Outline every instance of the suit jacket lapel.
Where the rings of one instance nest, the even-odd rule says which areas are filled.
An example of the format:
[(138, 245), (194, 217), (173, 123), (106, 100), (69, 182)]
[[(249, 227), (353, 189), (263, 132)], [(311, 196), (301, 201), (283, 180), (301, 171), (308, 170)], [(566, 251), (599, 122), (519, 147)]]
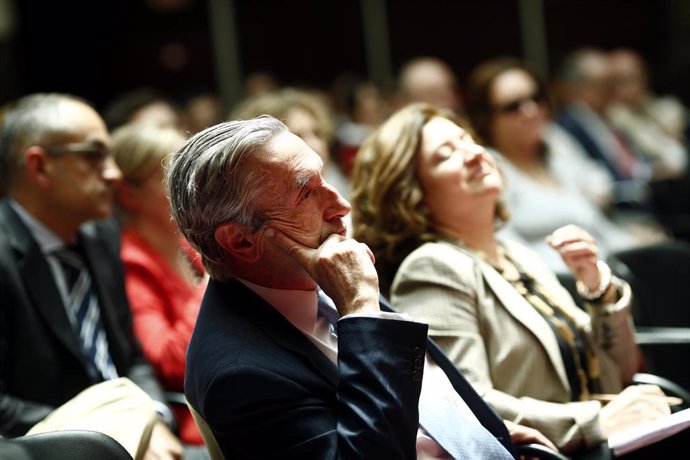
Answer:
[(292, 353), (303, 356), (310, 365), (333, 385), (337, 385), (339, 378), (339, 372), (337, 366), (325, 355), (299, 330), (262, 298), (256, 294), (237, 280), (232, 280), (223, 284), (222, 289), (226, 290), (225, 299), (237, 299), (237, 304), (232, 306), (257, 327), (264, 330), (278, 345)]
[(462, 251), (474, 259), (478, 265), (485, 281), (507, 311), (528, 330), (532, 332), (535, 337), (543, 347), (564, 387), (568, 388), (569, 386), (565, 368), (556, 337), (551, 329), (542, 316), (521, 296), (517, 290), (504, 279), (492, 266), (463, 248), (451, 243), (447, 243), (457, 250)]
[(32, 237), (30, 232), (7, 202), (3, 202), (0, 211), (0, 215), (11, 246), (18, 255), (17, 262), (19, 275), (32, 304), (40, 315), (44, 318), (46, 326), (69, 351), (81, 361), (86, 361), (81, 352), (81, 346), (67, 315), (64, 305), (46, 258)]

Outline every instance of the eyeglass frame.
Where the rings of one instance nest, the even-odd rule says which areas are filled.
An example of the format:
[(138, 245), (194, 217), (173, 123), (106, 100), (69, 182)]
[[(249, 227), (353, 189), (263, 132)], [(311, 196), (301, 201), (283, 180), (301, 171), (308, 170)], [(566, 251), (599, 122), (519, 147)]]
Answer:
[(83, 142), (81, 143), (74, 143), (56, 147), (42, 147), (45, 152), (49, 155), (59, 157), (68, 154), (79, 154), (84, 156), (100, 166), (102, 166), (108, 158), (112, 158), (112, 154), (107, 146), (101, 142)]
[(494, 106), (491, 110), (497, 114), (517, 114), (525, 103), (530, 102), (540, 105), (544, 104), (546, 101), (546, 96), (541, 89), (537, 89), (528, 95), (518, 98), (506, 103)]

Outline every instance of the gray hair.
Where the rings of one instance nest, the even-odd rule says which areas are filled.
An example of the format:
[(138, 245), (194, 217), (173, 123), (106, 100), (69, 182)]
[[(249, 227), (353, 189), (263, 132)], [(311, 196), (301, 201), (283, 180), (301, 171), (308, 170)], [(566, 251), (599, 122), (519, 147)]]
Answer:
[(91, 107), (89, 103), (82, 99), (73, 95), (56, 93), (36, 93), (21, 98), (14, 102), (4, 117), (0, 139), (0, 156), (3, 188), (8, 191), (13, 181), (13, 177), (24, 162), (23, 152), (28, 148), (34, 145), (47, 146), (64, 141), (66, 137), (74, 132), (73, 128), (60, 117), (59, 106), (65, 102), (78, 102)]
[(173, 216), (181, 233), (201, 254), (203, 263), (210, 276), (223, 281), (232, 275), (227, 253), (215, 240), (215, 230), (221, 223), (234, 222), (258, 229), (264, 224), (265, 218), (252, 206), (268, 184), (268, 180), (247, 166), (247, 161), (258, 153), (271, 139), (288, 130), (282, 122), (268, 115), (263, 115), (253, 119), (224, 122), (203, 130), (187, 140), (179, 150), (171, 155), (166, 172), (166, 184)]

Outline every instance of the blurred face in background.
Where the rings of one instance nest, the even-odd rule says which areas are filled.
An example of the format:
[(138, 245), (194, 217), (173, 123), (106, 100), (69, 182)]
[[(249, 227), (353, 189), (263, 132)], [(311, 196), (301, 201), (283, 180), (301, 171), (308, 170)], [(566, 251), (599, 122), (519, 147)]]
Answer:
[(182, 133), (171, 127), (146, 126), (131, 124), (114, 132), (113, 143), (115, 158), (123, 171), (124, 179), (120, 185), (117, 195), (117, 203), (126, 213), (128, 220), (136, 221), (140, 224), (145, 223), (147, 227), (162, 235), (169, 235), (177, 233), (177, 226), (171, 218), (170, 207), (164, 184), (164, 170), (167, 155), (176, 150), (186, 141)]
[(64, 220), (69, 221), (77, 226), (88, 220), (108, 218), (112, 213), (114, 188), (123, 176), (109, 152), (111, 139), (103, 120), (93, 109), (84, 104), (74, 101), (63, 101), (59, 107), (60, 115), (73, 130), (61, 145), (44, 146), (47, 154), (47, 169), (51, 175), (50, 189), (47, 193), (47, 197), (51, 202), (51, 208), (63, 216)]
[(458, 112), (462, 111), (462, 104), (460, 98), (458, 85), (455, 76), (450, 68), (440, 61), (433, 59), (422, 59), (411, 65), (404, 73), (403, 80), (403, 85), (410, 101), (421, 102), (425, 102), (438, 107), (445, 108)]
[(490, 128), (491, 143), (501, 152), (508, 151), (518, 148), (536, 148), (541, 145), (543, 132), (547, 119), (547, 111), (543, 92), (531, 76), (521, 69), (514, 69), (504, 72), (495, 78), (489, 95), (492, 114)]
[(612, 75), (609, 62), (605, 54), (598, 52), (589, 52), (582, 55), (579, 60), (578, 65), (583, 78), (575, 90), (578, 99), (585, 104), (592, 110), (597, 113), (602, 114), (606, 108), (612, 96)]
[(648, 81), (642, 60), (631, 52), (621, 51), (610, 53), (609, 60), (612, 79), (612, 96), (615, 101), (630, 106), (634, 107), (642, 105), (645, 101), (648, 95)]
[(287, 113), (284, 120), (291, 132), (301, 138), (308, 146), (322, 157), (324, 164), (328, 164), (330, 156), (329, 147), (323, 133), (321, 131), (318, 123), (313, 114), (309, 111), (301, 107), (293, 107)]

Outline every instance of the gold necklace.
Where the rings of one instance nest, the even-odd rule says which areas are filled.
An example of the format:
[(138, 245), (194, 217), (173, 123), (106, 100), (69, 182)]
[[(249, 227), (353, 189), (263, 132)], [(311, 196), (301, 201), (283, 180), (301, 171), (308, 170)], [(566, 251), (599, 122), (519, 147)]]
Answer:
[(545, 319), (553, 324), (555, 330), (558, 335), (566, 344), (570, 350), (574, 362), (575, 370), (580, 386), (579, 400), (588, 400), (590, 395), (589, 384), (598, 387), (599, 372), (598, 358), (583, 339), (587, 370), (582, 362), (576, 341), (576, 332), (584, 336), (585, 332), (580, 328), (574, 315), (561, 307), (559, 302), (555, 301), (546, 290), (542, 289), (541, 285), (508, 256), (503, 247), (499, 245), (498, 252), (500, 265), (498, 266), (488, 261), (482, 254), (482, 258), (492, 265), (502, 277), (512, 285), (525, 300), (537, 310)]

